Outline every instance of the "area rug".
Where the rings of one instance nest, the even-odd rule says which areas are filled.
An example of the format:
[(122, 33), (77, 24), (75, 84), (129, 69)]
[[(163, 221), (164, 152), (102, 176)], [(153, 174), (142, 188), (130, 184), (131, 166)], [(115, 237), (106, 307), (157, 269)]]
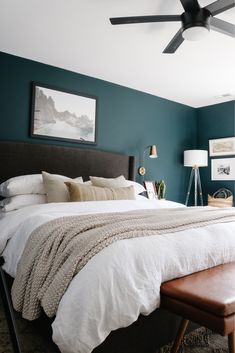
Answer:
[[(218, 335), (213, 334), (210, 330), (204, 328), (200, 328), (185, 336), (182, 346), (180, 349), (179, 353), (228, 353), (227, 342), (227, 338), (224, 338)], [(38, 332), (38, 328), (33, 325), (16, 314), (16, 319), (19, 330), (23, 353), (58, 353), (59, 351), (48, 336), (48, 338)], [(6, 321), (1, 302), (0, 300), (0, 353), (12, 353), (12, 348), (10, 338)], [(157, 353), (170, 353), (171, 344), (159, 349)]]
[[(228, 341), (227, 337), (223, 337), (219, 335), (215, 334), (211, 331), (207, 329), (202, 327), (186, 335), (182, 343), (180, 348), (179, 353), (228, 353)], [(170, 351), (172, 344), (170, 344), (160, 349), (157, 353), (170, 353)]]

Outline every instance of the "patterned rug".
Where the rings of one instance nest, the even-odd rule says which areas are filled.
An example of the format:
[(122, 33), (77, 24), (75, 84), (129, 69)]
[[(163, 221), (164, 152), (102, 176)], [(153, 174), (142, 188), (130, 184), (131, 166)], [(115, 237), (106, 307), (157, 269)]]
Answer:
[[(227, 342), (227, 338), (224, 338), (218, 335), (213, 334), (209, 329), (201, 328), (185, 336), (184, 341), (180, 350), (179, 353), (228, 353)], [(45, 337), (45, 335), (40, 334), (38, 328), (32, 323), (30, 323), (16, 314), (17, 325), (19, 329), (21, 343), (22, 345), (23, 353), (58, 353), (59, 351), (49, 337)], [(3, 309), (0, 300), (0, 353), (11, 353), (13, 352), (7, 325), (3, 311)], [(171, 344), (160, 349), (157, 353), (170, 353)]]

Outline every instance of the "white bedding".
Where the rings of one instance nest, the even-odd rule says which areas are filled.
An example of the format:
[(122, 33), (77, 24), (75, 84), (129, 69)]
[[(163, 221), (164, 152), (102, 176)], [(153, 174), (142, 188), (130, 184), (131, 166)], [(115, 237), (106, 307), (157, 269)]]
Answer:
[[(63, 353), (89, 353), (104, 340), (111, 331), (121, 327), (125, 327), (136, 321), (140, 313), (147, 315), (159, 306), (160, 302), (159, 290), (162, 282), (226, 262), (235, 261), (235, 223), (225, 223), (174, 233), (119, 241), (109, 246), (93, 257), (83, 269), (78, 273), (69, 286), (60, 303), (56, 317), (53, 323), (53, 339)], [(49, 204), (30, 206), (23, 209), (5, 214), (0, 214), (0, 253), (4, 248), (8, 239), (9, 240), (3, 254), (6, 261), (4, 268), (11, 276), (15, 276), (17, 265), (29, 235), (36, 227), (49, 220), (66, 215), (123, 211), (147, 208), (179, 207), (179, 204), (166, 201), (151, 201), (140, 196), (136, 201), (113, 201)]]

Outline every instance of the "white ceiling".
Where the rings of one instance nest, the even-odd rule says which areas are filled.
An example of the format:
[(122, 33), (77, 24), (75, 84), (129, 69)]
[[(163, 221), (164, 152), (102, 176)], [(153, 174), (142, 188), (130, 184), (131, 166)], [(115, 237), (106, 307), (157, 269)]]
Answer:
[[(175, 54), (162, 54), (163, 50), (179, 28), (181, 24), (176, 22), (169, 23), (139, 24), (112, 26), (109, 21), (109, 17), (160, 14), (182, 14), (183, 9), (179, 0), (58, 0), (0, 0), (0, 51), (9, 53), (105, 80), (129, 87), (194, 107), (198, 107), (235, 99), (235, 39), (216, 32), (211, 32), (207, 39), (199, 42), (184, 42)], [(217, 16), (220, 18), (235, 24), (235, 7)], [(199, 0), (201, 7), (206, 5), (213, 0)], [(230, 97), (217, 97), (228, 93)]]

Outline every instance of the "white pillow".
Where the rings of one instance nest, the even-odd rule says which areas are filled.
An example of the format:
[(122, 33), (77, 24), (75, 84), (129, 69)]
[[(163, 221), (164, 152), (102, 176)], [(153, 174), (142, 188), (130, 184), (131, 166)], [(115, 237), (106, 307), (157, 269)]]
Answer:
[(45, 195), (27, 194), (25, 195), (19, 195), (10, 197), (0, 201), (0, 210), (6, 212), (22, 208), (28, 206), (33, 205), (46, 203), (46, 197)]
[(68, 181), (72, 181), (78, 183), (83, 183), (83, 181), (82, 177), (78, 177), (74, 179), (69, 178), (67, 177), (59, 176), (45, 172), (43, 171), (42, 173), (43, 181), (46, 193), (47, 202), (49, 203), (54, 202), (68, 202), (70, 201), (70, 197), (68, 189), (64, 182)]
[(134, 188), (135, 192), (136, 195), (140, 194), (144, 192), (146, 192), (146, 191), (145, 187), (141, 184), (137, 182), (129, 180), (126, 180), (127, 186), (131, 186), (131, 184)]
[[(46, 193), (42, 177), (42, 174), (32, 174), (30, 175), (24, 175), (11, 178), (4, 182), (0, 185), (0, 195), (4, 197), (9, 197), (18, 195), (31, 194), (40, 194), (45, 195)], [(71, 179), (61, 175), (54, 174), (52, 174), (58, 178), (60, 178), (64, 181)]]
[(83, 183), (86, 185), (90, 185), (91, 187), (92, 184), (90, 180), (86, 181)]
[(124, 179), (126, 178), (122, 175), (116, 178), (106, 178), (90, 176), (90, 178), (92, 185), (97, 186), (103, 187), (114, 188), (124, 187), (133, 186), (135, 191), (135, 194), (139, 194), (146, 191), (144, 187), (144, 186), (139, 183), (130, 180)]
[(0, 194), (4, 197), (8, 197), (23, 194), (45, 194), (45, 191), (43, 183), (41, 174), (33, 174), (31, 175), (24, 175), (11, 178), (4, 182), (0, 185)]

